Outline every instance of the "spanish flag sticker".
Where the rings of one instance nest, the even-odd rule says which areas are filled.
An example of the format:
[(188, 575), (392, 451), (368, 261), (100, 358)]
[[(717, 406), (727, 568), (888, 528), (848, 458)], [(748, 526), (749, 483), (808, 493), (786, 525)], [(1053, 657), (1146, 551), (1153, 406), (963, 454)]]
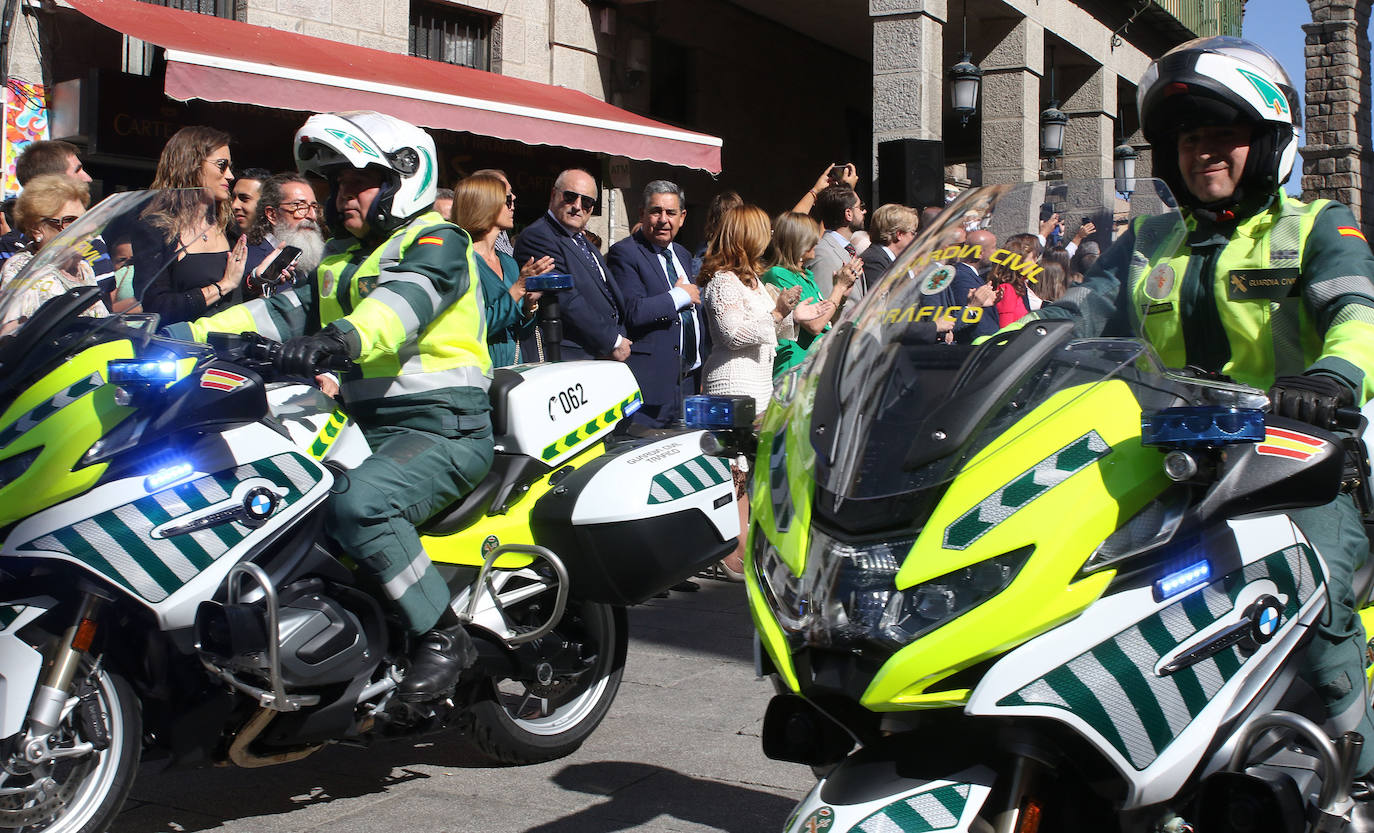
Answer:
[(440, 245), (444, 242), (442, 238), (435, 236), (428, 236), (426, 237), (422, 237), (417, 240), (417, 244)]
[(1282, 457), (1305, 462), (1320, 453), (1328, 443), (1321, 439), (1304, 433), (1267, 426), (1265, 441), (1257, 446), (1256, 451), (1259, 455)]
[(1346, 227), (1338, 227), (1338, 231), (1342, 236), (1355, 237), (1367, 242), (1365, 235), (1358, 228), (1352, 227)]

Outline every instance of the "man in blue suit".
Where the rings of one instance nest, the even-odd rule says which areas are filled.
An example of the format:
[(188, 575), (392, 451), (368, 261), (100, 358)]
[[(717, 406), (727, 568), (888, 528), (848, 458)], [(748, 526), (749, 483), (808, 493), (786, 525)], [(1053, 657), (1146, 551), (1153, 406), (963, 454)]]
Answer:
[(556, 178), (551, 194), (548, 213), (532, 223), (520, 234), (515, 247), (514, 259), (522, 264), (530, 258), (553, 257), (556, 272), (571, 274), (574, 279), (574, 288), (561, 292), (559, 300), (563, 323), (562, 360), (607, 358), (625, 362), (630, 354), (631, 345), (620, 317), (620, 304), (605, 261), (598, 249), (585, 238), (583, 232), (597, 203), (598, 187), (593, 177), (583, 169), (568, 169)]
[(634, 340), (628, 362), (640, 386), (644, 405), (633, 417), (635, 423), (653, 428), (665, 427), (681, 417), (681, 398), (697, 392), (704, 351), (704, 328), (700, 308), (700, 292), (688, 270), (692, 261), (689, 251), (673, 241), (685, 220), (684, 193), (675, 183), (658, 179), (644, 188), (639, 230), (611, 247), (607, 261), (620, 296), (627, 334)]

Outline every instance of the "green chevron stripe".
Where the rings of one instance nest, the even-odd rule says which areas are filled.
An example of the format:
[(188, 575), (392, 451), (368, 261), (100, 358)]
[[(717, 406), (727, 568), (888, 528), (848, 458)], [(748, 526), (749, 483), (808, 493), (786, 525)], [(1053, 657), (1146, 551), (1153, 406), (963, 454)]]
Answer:
[(111, 537), (148, 575), (167, 595), (180, 588), (182, 582), (177, 577), (145, 543), (140, 535), (132, 530), (111, 512), (107, 512), (90, 519)]
[(951, 786), (939, 788), (931, 794), (957, 819), (961, 816), (967, 803), (968, 788), (965, 784), (962, 794), (959, 787)]
[[(199, 570), (203, 570), (212, 564), (214, 559), (207, 550), (189, 535), (174, 535), (165, 539), (174, 545), (179, 552), (193, 565)], [(173, 517), (151, 496), (135, 502), (134, 507), (146, 517), (154, 528), (173, 520)]]
[(1069, 705), (1070, 709), (1091, 726), (1126, 758), (1126, 744), (1108, 714), (1092, 691), (1067, 667), (1062, 666), (1053, 670), (1043, 678), (1053, 691)]
[(1117, 642), (1111, 641), (1100, 646), (1092, 652), (1123, 689), (1134, 706), (1157, 756), (1174, 739), (1167, 720), (1151, 687), (1135, 664), (1126, 656)]
[(130, 582), (123, 577), (114, 567), (69, 526), (55, 531), (51, 534), (68, 554), (75, 556), (95, 570), (126, 589), (135, 596), (139, 595)]
[[(0, 448), (5, 448), (17, 438), (62, 408), (103, 385), (103, 378), (97, 372), (79, 381), (37, 405), (27, 413), (21, 416), (0, 432)], [(56, 401), (59, 396), (65, 397), (68, 401), (60, 406)]]
[(541, 454), (541, 459), (548, 461), (574, 448), (581, 443), (606, 428), (612, 426), (624, 417), (625, 411), (633, 402), (641, 400), (640, 394), (637, 392), (616, 406), (576, 429), (564, 437), (547, 446)]
[[(1315, 554), (1307, 547), (1288, 547), (1185, 596), (1133, 626), (1091, 648), (1088, 653), (1119, 683), (1145, 731), (1155, 755), (1140, 762), (1130, 755), (1112, 718), (1091, 687), (1072, 670), (1075, 658), (1000, 700), (1001, 706), (1047, 706), (1065, 708), (1077, 714), (1138, 769), (1146, 768), (1177, 738), (1152, 687), (1168, 684), (1174, 687), (1187, 710), (1190, 722), (1206, 708), (1217, 692), (1203, 682), (1197, 671), (1205, 666), (1213, 669), (1223, 685), (1240, 672), (1247, 659), (1233, 646), (1204, 661), (1151, 681), (1142, 669), (1152, 666), (1194, 635), (1176, 641), (1164, 624), (1165, 612), (1172, 617), (1181, 611), (1196, 633), (1210, 627), (1220, 618), (1237, 616), (1234, 604), (1243, 588), (1255, 580), (1268, 577), (1290, 601), (1284, 618), (1292, 617), (1321, 587), (1316, 575)], [(1124, 653), (1122, 638), (1137, 630), (1153, 655), (1138, 657), (1138, 663)], [(1213, 616), (1207, 602), (1218, 608), (1224, 598), (1231, 602), (1226, 612)], [(1057, 695), (1057, 700), (1033, 694), (1042, 683)], [(1310, 568), (1315, 571), (1309, 579), (1301, 568)]]

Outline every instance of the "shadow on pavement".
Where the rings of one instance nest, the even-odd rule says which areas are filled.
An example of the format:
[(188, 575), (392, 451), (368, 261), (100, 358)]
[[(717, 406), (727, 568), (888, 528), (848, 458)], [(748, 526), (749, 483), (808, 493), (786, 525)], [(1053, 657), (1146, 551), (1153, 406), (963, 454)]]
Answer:
[(637, 828), (667, 817), (729, 833), (761, 833), (782, 829), (781, 821), (788, 818), (796, 803), (793, 799), (743, 786), (696, 778), (649, 764), (619, 761), (573, 764), (559, 771), (551, 780), (564, 790), (608, 796), (608, 800), (550, 822), (527, 828), (523, 833), (606, 833)]

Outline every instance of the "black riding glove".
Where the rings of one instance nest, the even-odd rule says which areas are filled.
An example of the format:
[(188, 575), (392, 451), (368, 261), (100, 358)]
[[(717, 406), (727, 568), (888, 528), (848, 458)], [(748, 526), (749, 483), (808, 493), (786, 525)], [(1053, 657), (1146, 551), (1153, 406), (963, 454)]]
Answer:
[(276, 363), (279, 371), (284, 375), (304, 379), (312, 379), (319, 374), (335, 368), (341, 368), (350, 358), (350, 348), (340, 333), (332, 327), (327, 327), (313, 335), (293, 337), (285, 342)]
[(1347, 386), (1333, 377), (1323, 374), (1288, 376), (1277, 378), (1268, 393), (1273, 414), (1303, 421), (1324, 429), (1330, 428), (1334, 423), (1336, 412), (1339, 408), (1353, 406), (1353, 394)]

